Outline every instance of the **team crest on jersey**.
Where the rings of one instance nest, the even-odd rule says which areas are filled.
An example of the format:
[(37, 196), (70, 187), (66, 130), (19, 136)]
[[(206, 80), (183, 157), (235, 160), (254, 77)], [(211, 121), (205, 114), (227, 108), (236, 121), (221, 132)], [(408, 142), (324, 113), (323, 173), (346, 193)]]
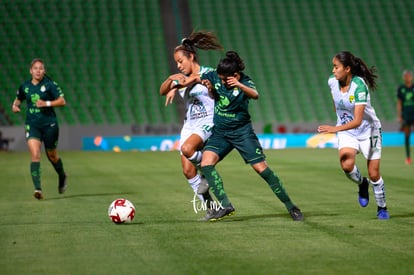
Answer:
[(45, 92), (46, 90), (46, 88), (43, 84), (40, 89), (41, 92)]
[(355, 102), (355, 98), (354, 95), (350, 95), (349, 97), (349, 101), (350, 103), (354, 103)]
[(232, 92), (233, 96), (235, 96), (235, 97), (239, 95), (239, 93), (240, 93), (238, 88), (236, 88), (238, 87), (234, 88), (233, 93)]

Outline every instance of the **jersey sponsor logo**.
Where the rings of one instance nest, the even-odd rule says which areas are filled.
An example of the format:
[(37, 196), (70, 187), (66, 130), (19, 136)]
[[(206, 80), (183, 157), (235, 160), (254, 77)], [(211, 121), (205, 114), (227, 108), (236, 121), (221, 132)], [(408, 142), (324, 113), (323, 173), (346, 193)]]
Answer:
[(355, 101), (355, 96), (354, 95), (350, 95), (349, 97), (349, 101), (350, 103), (354, 103)]
[(34, 105), (40, 98), (41, 97), (37, 94), (31, 94), (31, 100)]
[(338, 110), (346, 110), (346, 108), (344, 103), (342, 99), (341, 99), (338, 104), (337, 107)]
[(230, 100), (225, 96), (221, 95), (219, 100), (218, 105), (220, 108), (224, 108), (228, 106), (230, 104)]
[(41, 92), (45, 92), (46, 90), (46, 88), (43, 84), (40, 89)]
[(340, 117), (340, 118), (342, 125), (343, 125), (353, 120), (353, 119), (352, 115), (349, 114), (344, 112)]
[(189, 119), (191, 120), (203, 118), (208, 116), (207, 110), (206, 109), (204, 105), (200, 100), (196, 99), (195, 99), (191, 105), (190, 110)]
[(23, 89), (25, 90), (24, 91), (26, 94), (29, 93), (29, 88), (27, 87)]
[(363, 101), (366, 100), (366, 93), (359, 93), (358, 95), (358, 99), (359, 101)]

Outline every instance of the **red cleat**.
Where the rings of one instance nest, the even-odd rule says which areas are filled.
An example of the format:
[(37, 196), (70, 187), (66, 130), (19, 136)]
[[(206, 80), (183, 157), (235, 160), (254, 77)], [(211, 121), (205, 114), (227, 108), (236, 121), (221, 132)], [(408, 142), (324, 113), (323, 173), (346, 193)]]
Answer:
[(411, 165), (412, 161), (411, 162), (411, 158), (406, 158), (405, 163), (407, 165)]

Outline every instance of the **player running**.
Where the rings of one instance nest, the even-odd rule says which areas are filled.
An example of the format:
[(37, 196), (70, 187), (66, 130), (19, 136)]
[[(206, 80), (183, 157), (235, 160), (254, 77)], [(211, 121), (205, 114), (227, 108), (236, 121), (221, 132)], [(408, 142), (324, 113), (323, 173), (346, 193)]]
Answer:
[[(166, 96), (166, 105), (171, 104), (177, 91), (184, 101), (186, 105), (186, 114), (183, 127), (181, 131), (180, 140), (181, 160), (183, 172), (194, 192), (196, 194), (202, 179), (201, 175), (197, 173), (197, 168), (200, 164), (202, 154), (201, 150), (206, 140), (210, 137), (213, 126), (214, 100), (209, 96), (207, 88), (199, 83), (194, 81), (213, 69), (199, 65), (196, 49), (211, 50), (223, 49), (214, 33), (203, 31), (193, 33), (188, 37), (183, 39), (181, 44), (174, 49), (174, 59), (177, 64), (177, 68), (181, 73), (170, 75), (162, 84), (160, 88), (160, 94)], [(208, 192), (205, 196), (199, 195), (200, 200), (209, 202), (211, 198)]]
[(397, 93), (397, 99), (398, 97), (397, 106), (397, 110), (399, 122), (402, 123), (402, 128), (404, 132), (405, 136), (405, 146), (406, 158), (405, 162), (407, 165), (411, 165), (410, 148), (410, 140), (411, 128), (414, 124), (414, 92), (413, 73), (406, 69), (403, 73), (404, 84), (399, 87)]
[(56, 114), (53, 107), (65, 106), (64, 94), (58, 84), (46, 76), (45, 66), (43, 60), (36, 58), (31, 62), (30, 67), (31, 80), (24, 82), (18, 89), (16, 98), (13, 103), (12, 107), (12, 111), (16, 113), (21, 111), (20, 106), (25, 99), (27, 104), (25, 124), (26, 138), (31, 157), (30, 171), (35, 190), (34, 197), (39, 200), (43, 198), (41, 183), (40, 154), (43, 141), (47, 157), (53, 166), (59, 177), (58, 184), (58, 190), (60, 194), (64, 193), (67, 187), (66, 176), (61, 158), (57, 155), (57, 149), (59, 130)]
[[(333, 98), (335, 111), (337, 115), (337, 126), (322, 125), (318, 127), (318, 132), (323, 133), (338, 133), (339, 151), (339, 157), (341, 166), (347, 177), (359, 185), (359, 203), (362, 207), (366, 207), (369, 202), (369, 191), (368, 193), (369, 182), (372, 184), (375, 198), (377, 203), (377, 215), (378, 219), (389, 219), (389, 214), (386, 205), (384, 186), (384, 181), (380, 174), (380, 164), (382, 143), (381, 124), (370, 101), (369, 87), (373, 90), (376, 88), (376, 76), (374, 67), (368, 68), (364, 61), (349, 52), (343, 51), (334, 56), (333, 61), (333, 75), (329, 78), (328, 82)], [(367, 160), (369, 179), (362, 176), (358, 168), (355, 164), (355, 159), (358, 152), (362, 153)]]
[(293, 203), (289, 197), (277, 175), (268, 167), (261, 146), (257, 137), (253, 130), (248, 108), (249, 99), (258, 99), (259, 95), (256, 89), (254, 82), (248, 76), (243, 73), (245, 67), (243, 61), (235, 51), (229, 51), (224, 58), (220, 60), (216, 71), (209, 72), (201, 76), (203, 82), (215, 98), (214, 126), (212, 135), (205, 145), (201, 166), (202, 171), (206, 178), (214, 194), (221, 204), (222, 208), (206, 214), (205, 220), (210, 221), (216, 221), (233, 214), (235, 210), (228, 198), (224, 190), (222, 179), (215, 168), (216, 164), (220, 161), (235, 148), (241, 155), (246, 163), (250, 164), (255, 171), (266, 181), (274, 193), (287, 208), (293, 220), (298, 221), (304, 220), (301, 212)]

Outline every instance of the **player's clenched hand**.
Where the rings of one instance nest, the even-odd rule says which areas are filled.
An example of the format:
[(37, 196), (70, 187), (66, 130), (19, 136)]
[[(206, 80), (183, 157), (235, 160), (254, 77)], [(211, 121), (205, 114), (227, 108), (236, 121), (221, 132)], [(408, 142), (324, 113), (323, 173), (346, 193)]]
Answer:
[(318, 132), (321, 133), (336, 133), (337, 131), (337, 130), (336, 126), (326, 125), (320, 125), (318, 128)]
[(166, 95), (165, 106), (169, 106), (167, 105), (172, 104), (173, 100), (175, 96), (175, 94), (177, 90), (176, 87), (175, 89), (171, 89)]
[(40, 108), (47, 107), (47, 105), (46, 101), (40, 99), (36, 101), (36, 107)]
[(12, 107), (12, 112), (16, 113), (21, 111), (19, 106), (15, 104), (13, 104)]

